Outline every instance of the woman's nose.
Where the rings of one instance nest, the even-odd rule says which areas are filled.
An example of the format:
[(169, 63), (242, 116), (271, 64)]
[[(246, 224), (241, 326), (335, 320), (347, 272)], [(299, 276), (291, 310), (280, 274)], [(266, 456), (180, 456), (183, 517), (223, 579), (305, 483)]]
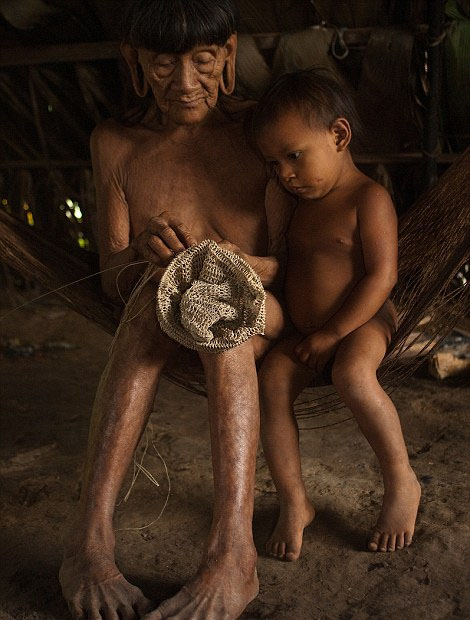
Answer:
[(179, 89), (183, 91), (190, 91), (197, 86), (197, 72), (192, 62), (188, 59), (180, 59), (177, 65), (173, 78), (174, 85)]

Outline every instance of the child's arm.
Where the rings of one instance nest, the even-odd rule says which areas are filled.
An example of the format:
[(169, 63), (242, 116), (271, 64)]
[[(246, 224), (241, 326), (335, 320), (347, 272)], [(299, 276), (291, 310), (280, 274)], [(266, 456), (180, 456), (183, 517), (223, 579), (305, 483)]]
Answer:
[(339, 310), (327, 321), (323, 327), (310, 335), (299, 344), (296, 350), (300, 360), (319, 372), (334, 353), (341, 340), (353, 331), (367, 322), (377, 313), (389, 296), (396, 282), (397, 276), (397, 219), (395, 210), (387, 191), (375, 184), (366, 193), (358, 210), (358, 222), (365, 270), (365, 274), (353, 289)]

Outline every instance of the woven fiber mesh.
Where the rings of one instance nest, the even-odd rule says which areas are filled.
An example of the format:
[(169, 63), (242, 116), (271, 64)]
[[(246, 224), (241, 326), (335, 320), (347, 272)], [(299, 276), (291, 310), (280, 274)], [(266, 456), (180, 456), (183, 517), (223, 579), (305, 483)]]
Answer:
[(163, 275), (159, 285), (156, 297), (156, 312), (162, 330), (170, 337), (189, 349), (198, 350), (225, 351), (241, 344), (254, 335), (264, 333), (265, 321), (265, 292), (258, 276), (247, 262), (236, 254), (220, 247), (213, 240), (207, 240), (186, 250), (173, 259)]

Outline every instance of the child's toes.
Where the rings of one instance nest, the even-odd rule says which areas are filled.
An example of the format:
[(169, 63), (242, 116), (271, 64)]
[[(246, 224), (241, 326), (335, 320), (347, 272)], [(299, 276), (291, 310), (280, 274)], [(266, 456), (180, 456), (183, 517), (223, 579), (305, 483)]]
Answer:
[(279, 543), (275, 542), (272, 542), (271, 545), (270, 551), (270, 555), (273, 557), (277, 557), (278, 551)]
[(396, 540), (396, 549), (399, 550), (403, 549), (405, 545), (404, 537), (404, 533), (401, 533), (397, 535)]
[(285, 554), (286, 548), (285, 542), (282, 542), (278, 544), (277, 557), (279, 559), (283, 559), (285, 558)]
[(299, 558), (300, 554), (300, 549), (294, 548), (296, 547), (292, 544), (288, 544), (286, 548), (285, 560), (291, 562), (295, 561)]
[(408, 532), (405, 532), (404, 539), (404, 543), (405, 547), (407, 547), (411, 545), (413, 536), (412, 533)]
[(378, 547), (380, 552), (386, 552), (388, 548), (389, 533), (382, 533), (380, 539)]
[(387, 547), (387, 551), (391, 552), (395, 551), (396, 547), (396, 540), (397, 536), (395, 534), (391, 534), (389, 537)]
[(381, 533), (377, 531), (374, 531), (369, 539), (368, 548), (371, 551), (377, 551), (379, 547), (379, 543), (381, 535)]

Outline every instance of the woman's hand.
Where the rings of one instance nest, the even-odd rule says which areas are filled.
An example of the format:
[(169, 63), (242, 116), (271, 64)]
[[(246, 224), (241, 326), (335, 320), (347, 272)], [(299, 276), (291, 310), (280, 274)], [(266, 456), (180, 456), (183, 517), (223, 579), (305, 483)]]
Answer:
[(221, 247), (221, 248), (232, 252), (242, 257), (243, 253), (239, 247), (231, 242), (225, 239), (224, 239), (216, 243)]
[(132, 241), (131, 245), (138, 255), (144, 259), (159, 266), (166, 267), (169, 263), (177, 254), (194, 245), (196, 245), (196, 241), (190, 232), (180, 220), (172, 216), (169, 212), (165, 211), (150, 219), (146, 229), (141, 233)]
[(303, 339), (295, 348), (295, 352), (300, 362), (304, 364), (313, 370), (318, 374), (322, 372), (326, 364), (334, 355), (340, 343), (340, 339), (334, 334), (326, 330), (317, 330)]

